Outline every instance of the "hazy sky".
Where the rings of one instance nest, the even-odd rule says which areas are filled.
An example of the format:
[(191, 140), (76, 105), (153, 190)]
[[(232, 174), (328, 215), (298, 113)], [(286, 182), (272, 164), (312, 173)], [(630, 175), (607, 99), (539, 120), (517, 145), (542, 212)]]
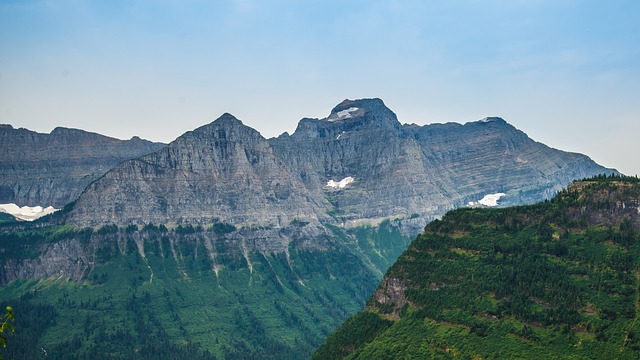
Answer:
[(75, 0), (0, 0), (0, 122), (47, 133), (57, 126), (74, 127), (120, 138), (140, 137), (166, 142), (229, 111), (268, 138), (293, 129), (302, 117), (327, 117), (332, 107), (346, 98), (380, 97), (395, 112), (402, 123), (467, 122), (498, 115), (539, 141), (558, 149), (585, 153), (601, 164), (631, 175), (640, 174), (640, 0), (443, 0), (439, 1), (257, 0), (216, 1), (176, 0), (85, 1)]

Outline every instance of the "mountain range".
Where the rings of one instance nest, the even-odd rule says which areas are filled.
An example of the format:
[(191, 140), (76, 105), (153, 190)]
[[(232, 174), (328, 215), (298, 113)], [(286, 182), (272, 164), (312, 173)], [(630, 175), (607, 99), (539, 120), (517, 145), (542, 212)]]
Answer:
[[(164, 145), (134, 139), (124, 142), (76, 130), (57, 130), (48, 135), (3, 126), (7, 149), (16, 149), (28, 139), (36, 139), (25, 149), (46, 148), (50, 151), (22, 151), (1, 160), (4, 171), (0, 177), (6, 201), (21, 205), (64, 205), (64, 209), (30, 224), (5, 222), (0, 227), (0, 299), (18, 304), (16, 311), (25, 313), (24, 331), (12, 354), (46, 346), (50, 357), (153, 358), (168, 350), (178, 358), (307, 358), (343, 320), (360, 309), (384, 273), (425, 225), (455, 208), (518, 205), (547, 200), (575, 179), (618, 172), (598, 165), (585, 155), (563, 152), (534, 141), (500, 118), (489, 118), (465, 124), (403, 125), (379, 98), (341, 101), (324, 119), (301, 119), (294, 133), (266, 139), (229, 113)], [(55, 144), (79, 141), (84, 152), (76, 152), (67, 144), (68, 162)], [(36, 171), (50, 160), (61, 164), (48, 172)], [(53, 321), (37, 326), (38, 313), (48, 313)], [(84, 329), (73, 325), (82, 321)]]
[[(266, 139), (231, 115), (225, 114), (214, 122), (184, 134), (167, 146), (155, 152), (120, 164), (90, 185), (78, 199), (65, 221), (80, 226), (97, 226), (107, 224), (171, 224), (178, 223), (207, 224), (225, 222), (237, 225), (284, 227), (294, 220), (338, 224), (359, 223), (374, 224), (384, 219), (414, 214), (429, 220), (442, 216), (446, 211), (481, 199), (487, 194), (504, 193), (501, 203), (506, 205), (536, 202), (552, 196), (575, 179), (613, 171), (596, 164), (586, 156), (552, 149), (532, 140), (500, 118), (489, 118), (465, 124), (402, 125), (379, 98), (352, 101), (345, 100), (333, 109), (326, 119), (302, 119), (293, 134)], [(345, 179), (353, 180), (342, 187), (328, 185)]]
[(165, 145), (136, 138), (124, 141), (81, 130), (57, 127), (49, 134), (39, 133), (22, 128), (15, 129), (9, 124), (0, 125), (0, 200), (0, 204), (12, 203), (22, 206), (36, 206), (61, 208), (78, 197), (88, 185), (124, 160), (135, 158), (156, 151)]

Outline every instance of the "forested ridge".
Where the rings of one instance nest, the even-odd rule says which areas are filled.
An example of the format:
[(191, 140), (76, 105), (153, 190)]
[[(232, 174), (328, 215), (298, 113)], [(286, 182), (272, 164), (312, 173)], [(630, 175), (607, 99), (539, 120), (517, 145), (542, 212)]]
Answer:
[(553, 199), (536, 205), (496, 209), (463, 208), (450, 212), (440, 220), (432, 222), (390, 269), (363, 311), (346, 321), (314, 355), (314, 359), (460, 358), (531, 358), (638, 359), (640, 355), (639, 289), (640, 285), (640, 181), (634, 177), (601, 176), (576, 182)]

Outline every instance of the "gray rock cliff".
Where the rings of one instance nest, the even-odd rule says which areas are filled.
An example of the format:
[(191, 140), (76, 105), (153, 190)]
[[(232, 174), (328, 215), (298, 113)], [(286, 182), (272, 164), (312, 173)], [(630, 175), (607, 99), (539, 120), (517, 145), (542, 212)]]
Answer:
[(210, 124), (185, 134), (160, 151), (121, 164), (88, 187), (69, 215), (68, 221), (78, 225), (98, 226), (103, 224), (186, 223), (207, 224), (222, 221), (243, 226), (253, 225), (283, 227), (296, 220), (351, 226), (375, 224), (384, 219), (413, 216), (411, 227), (417, 231), (429, 221), (456, 207), (477, 201), (489, 193), (506, 193), (500, 204), (510, 205), (536, 202), (550, 197), (575, 179), (616, 171), (602, 167), (583, 155), (563, 152), (536, 142), (500, 118), (489, 118), (465, 124), (401, 125), (395, 114), (378, 99), (344, 100), (324, 119), (302, 119), (294, 133), (267, 140), (228, 113)]
[(0, 203), (15, 203), (20, 206), (53, 206), (59, 208), (76, 199), (88, 185), (124, 160), (135, 158), (156, 151), (165, 145), (151, 142), (135, 137), (124, 141), (85, 131), (58, 127), (49, 134), (39, 133), (21, 128), (16, 130), (10, 125), (0, 125), (0, 184)]
[(225, 222), (237, 225), (254, 225), (280, 227), (287, 226), (293, 219), (317, 222), (326, 218), (323, 209), (329, 206), (325, 198), (311, 197), (305, 187), (273, 152), (268, 142), (256, 131), (244, 125), (232, 115), (225, 114), (212, 123), (186, 133), (160, 151), (121, 164), (88, 187), (76, 203), (68, 218), (70, 222), (81, 225), (97, 226), (105, 223), (126, 224), (160, 223), (165, 224), (185, 223), (206, 224)]

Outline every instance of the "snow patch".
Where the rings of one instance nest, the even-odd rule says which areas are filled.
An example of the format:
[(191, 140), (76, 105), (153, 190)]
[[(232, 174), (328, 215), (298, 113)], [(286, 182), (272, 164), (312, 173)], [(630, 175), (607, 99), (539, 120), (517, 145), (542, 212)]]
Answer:
[(356, 111), (359, 109), (356, 107), (351, 107), (351, 108), (344, 110), (340, 111), (337, 113), (339, 118), (347, 118), (352, 117), (352, 115), (351, 113)]
[(51, 206), (44, 208), (40, 206), (31, 207), (27, 206), (20, 207), (13, 203), (8, 204), (0, 204), (0, 212), (8, 213), (18, 219), (28, 221), (32, 221), (39, 218), (57, 211), (61, 209), (56, 209)]
[(352, 183), (355, 179), (352, 177), (347, 177), (337, 182), (333, 180), (329, 180), (326, 185), (326, 187), (333, 188), (339, 188), (341, 189)]
[(333, 116), (329, 116), (328, 120), (332, 122), (335, 121), (347, 119), (353, 117), (352, 113), (357, 111), (360, 109), (356, 107), (351, 107), (351, 108), (337, 112), (337, 117)]
[(339, 140), (341, 137), (345, 132), (344, 130), (343, 132), (339, 134), (336, 138), (336, 140)]
[(506, 195), (505, 193), (494, 193), (496, 194), (491, 194), (485, 195), (482, 199), (478, 201), (478, 203), (483, 205), (492, 207), (498, 205), (497, 201), (502, 197)]

